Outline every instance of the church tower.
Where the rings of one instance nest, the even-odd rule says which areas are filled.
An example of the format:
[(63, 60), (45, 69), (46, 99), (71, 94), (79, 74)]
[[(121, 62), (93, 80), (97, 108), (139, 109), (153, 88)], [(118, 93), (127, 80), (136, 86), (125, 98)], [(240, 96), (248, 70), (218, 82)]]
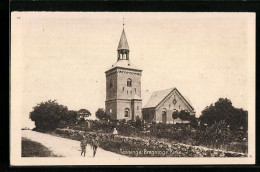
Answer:
[(141, 78), (142, 70), (132, 64), (129, 57), (130, 50), (127, 41), (125, 32), (123, 27), (123, 29), (117, 50), (117, 62), (109, 69), (105, 72), (106, 76), (106, 93), (105, 110), (112, 120), (120, 120), (124, 119), (129, 120), (135, 120), (138, 115), (142, 119), (141, 112), (142, 103), (141, 94)]

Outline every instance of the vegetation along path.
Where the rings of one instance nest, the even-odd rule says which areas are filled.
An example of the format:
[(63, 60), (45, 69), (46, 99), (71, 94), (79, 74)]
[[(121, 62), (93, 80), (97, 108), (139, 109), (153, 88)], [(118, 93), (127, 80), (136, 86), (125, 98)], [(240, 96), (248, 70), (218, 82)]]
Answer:
[[(75, 140), (68, 139), (55, 136), (43, 133), (41, 133), (29, 130), (22, 130), (22, 137), (24, 137), (36, 142), (40, 143), (48, 148), (56, 155), (66, 157), (81, 157), (80, 152), (80, 142)], [(112, 152), (106, 151), (100, 148), (98, 148), (96, 155), (96, 157), (111, 157), (115, 158), (126, 157)], [(86, 153), (86, 157), (84, 158), (93, 158), (93, 152), (89, 144), (87, 146)]]

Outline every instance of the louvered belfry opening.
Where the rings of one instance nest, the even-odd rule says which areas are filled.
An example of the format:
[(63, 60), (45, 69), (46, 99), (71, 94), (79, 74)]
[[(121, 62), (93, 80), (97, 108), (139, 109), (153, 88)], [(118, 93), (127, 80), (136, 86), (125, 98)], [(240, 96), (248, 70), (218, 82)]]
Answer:
[(121, 37), (119, 43), (117, 50), (118, 52), (118, 61), (121, 60), (129, 60), (129, 52), (130, 52), (128, 44), (125, 33), (124, 29), (123, 29)]

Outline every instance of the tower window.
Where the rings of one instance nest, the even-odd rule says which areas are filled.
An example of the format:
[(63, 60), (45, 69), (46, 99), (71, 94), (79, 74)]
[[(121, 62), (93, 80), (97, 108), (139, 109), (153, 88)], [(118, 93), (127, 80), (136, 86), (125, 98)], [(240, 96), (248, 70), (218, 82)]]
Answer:
[(124, 116), (127, 117), (129, 117), (129, 109), (127, 108), (125, 108), (125, 112)]
[(110, 109), (110, 113), (112, 113), (112, 109)]
[(136, 92), (136, 87), (135, 89), (135, 94)]
[(124, 92), (124, 87), (122, 89)]
[(127, 89), (127, 93), (128, 95), (128, 91)]
[(127, 80), (127, 86), (130, 87), (132, 86), (132, 81), (129, 77)]

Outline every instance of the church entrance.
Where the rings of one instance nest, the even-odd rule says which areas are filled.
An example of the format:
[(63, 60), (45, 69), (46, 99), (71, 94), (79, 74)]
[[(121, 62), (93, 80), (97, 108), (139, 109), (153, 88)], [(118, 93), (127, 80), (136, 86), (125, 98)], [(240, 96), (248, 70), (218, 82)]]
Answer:
[(165, 124), (166, 124), (167, 118), (166, 114), (166, 110), (163, 110), (162, 113), (162, 123)]

